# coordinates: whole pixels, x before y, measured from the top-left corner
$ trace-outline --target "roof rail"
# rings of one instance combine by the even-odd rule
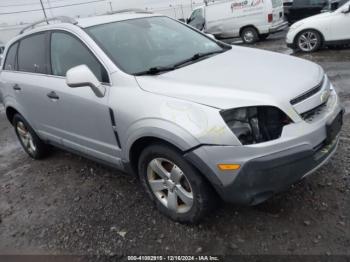
[[[56,16],[58,17],[54,17],[46,19],[41,20],[33,23],[26,27],[21,30],[19,34],[23,34],[26,30],[31,29],[33,29],[36,28],[34,27],[43,23],[49,24],[50,21],[58,21],[62,23],[67,23],[74,24],[74,25],[78,23],[75,19],[67,16]]]
[[[130,8],[132,9],[123,9],[107,13],[111,15],[113,14],[128,13],[139,13],[148,14],[152,14],[152,12],[147,10],[141,9],[134,9]]]

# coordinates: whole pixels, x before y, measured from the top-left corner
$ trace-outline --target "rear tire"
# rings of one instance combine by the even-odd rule
[[[248,44],[252,44],[258,41],[259,39],[258,31],[253,27],[247,27],[243,29],[241,33],[241,37],[244,43]]]
[[[16,114],[13,119],[13,127],[14,125],[15,132],[22,146],[25,151],[31,158],[36,159],[41,159],[47,156],[49,149],[48,151],[48,146],[37,136],[35,132],[29,124],[20,114]]]
[[[173,147],[161,144],[156,144],[148,147],[142,152],[139,159],[138,170],[141,182],[147,193],[159,211],[168,217],[175,221],[183,223],[197,223],[214,208],[217,198],[216,194],[208,183],[195,168],[184,159],[180,152]]]

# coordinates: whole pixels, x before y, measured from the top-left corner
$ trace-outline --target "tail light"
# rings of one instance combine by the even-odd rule
[[[273,14],[268,14],[268,21],[270,24],[273,20]]]

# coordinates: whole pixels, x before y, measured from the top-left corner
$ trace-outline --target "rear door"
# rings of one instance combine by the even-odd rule
[[[282,0],[271,0],[272,8],[272,25],[277,25],[283,22],[284,20],[284,15],[283,4]]]
[[[60,115],[60,100],[52,94],[50,89],[55,88],[49,80],[47,75],[48,73],[48,32],[42,32],[23,38],[19,43],[17,59],[18,63],[18,70],[20,74],[18,84],[21,89],[18,93],[22,98],[22,105],[24,105],[25,109],[30,116],[34,124],[39,135],[44,138],[61,144],[61,139],[63,132],[61,124],[64,116]]]
[[[36,131],[41,138],[55,141],[59,143],[61,133],[58,127],[62,116],[58,115],[59,101],[48,98],[48,87],[50,84],[47,80],[48,63],[47,60],[47,46],[48,36],[47,32],[40,32],[25,37],[20,40],[17,45],[17,54],[15,60],[14,70],[9,70],[12,66],[6,65],[9,72],[5,74],[6,82],[9,86],[8,90],[10,90],[18,105],[20,112]]]

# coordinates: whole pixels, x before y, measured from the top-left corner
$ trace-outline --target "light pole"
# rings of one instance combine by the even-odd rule
[[[171,4],[169,6],[172,10],[173,8],[175,19],[177,18],[176,9],[176,7]]]

